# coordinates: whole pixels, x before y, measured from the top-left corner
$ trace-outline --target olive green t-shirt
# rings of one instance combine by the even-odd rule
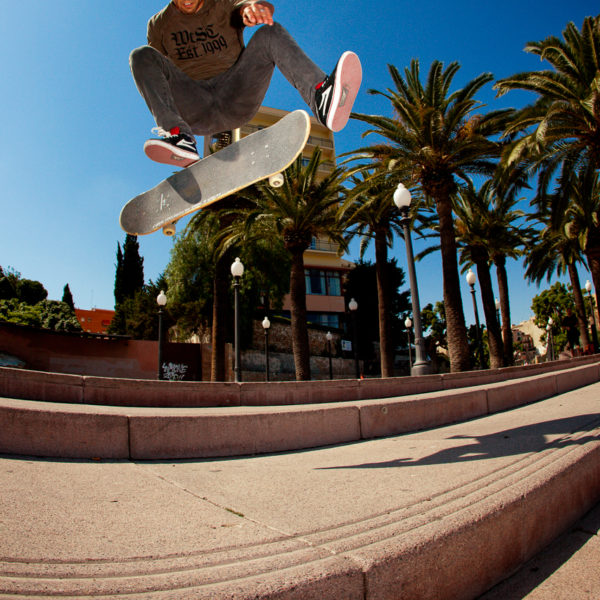
[[[181,13],[172,2],[148,21],[148,43],[175,63],[178,67],[195,80],[208,79],[226,71],[236,62],[244,46],[242,30],[243,26],[237,9],[242,3],[237,0],[205,0],[203,6],[197,13],[190,15]]]

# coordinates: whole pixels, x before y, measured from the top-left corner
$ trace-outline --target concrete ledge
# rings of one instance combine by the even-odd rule
[[[104,408],[102,412],[92,412],[81,407],[67,404],[43,403],[6,399],[0,401],[0,453],[65,458],[97,458],[118,459],[129,457],[129,442],[128,419],[126,415],[120,414],[114,409]]]
[[[393,399],[366,401],[360,405],[361,431],[363,439],[368,439],[393,435],[437,426],[455,422],[464,421],[487,414],[487,397],[486,390],[482,388],[478,388],[465,391],[452,391]]]
[[[600,365],[600,354],[541,364],[482,371],[413,377],[356,380],[250,383],[168,382],[55,374],[0,367],[0,397],[57,402],[69,402],[98,405],[165,407],[238,406],[270,406],[344,402],[376,398],[389,398],[483,385],[571,369],[587,365]]]
[[[328,403],[333,402],[359,400],[359,380],[327,380],[325,381],[250,383],[239,384],[241,406],[273,406]]]
[[[212,400],[202,394],[211,388],[202,386],[200,393],[193,384],[162,382],[159,386],[152,382],[129,381],[125,386],[106,380],[85,377],[84,388],[97,400],[108,397],[113,389],[122,401],[145,394],[149,403],[161,404],[160,393],[175,389],[178,398],[197,403],[195,408],[169,408],[32,402],[28,400],[0,399],[0,452],[68,458],[87,458],[97,456],[105,458],[164,459],[199,458],[288,451],[386,436],[463,421],[541,400],[600,380],[600,365],[596,363],[503,382],[410,396],[341,402],[324,402],[327,396],[343,392],[347,398],[360,393],[358,381],[330,382],[319,395],[309,381],[286,387],[288,406],[232,406],[219,408],[200,407]],[[261,404],[269,399],[263,395],[267,388],[249,384],[246,401]],[[239,390],[239,384],[216,384],[223,397],[236,401],[230,390]],[[79,388],[67,377],[67,390],[71,393]],[[56,394],[62,376],[57,376],[50,393]],[[314,404],[303,404],[310,399],[314,399]]]
[[[478,502],[403,534],[400,539],[389,539],[371,545],[355,554],[366,574],[365,598],[396,599],[398,590],[402,590],[402,597],[413,600],[474,599],[507,576],[542,549],[595,504],[600,496],[600,442],[586,447],[567,453],[538,472]]]
[[[231,383],[219,383],[209,384],[189,382],[180,382],[122,379],[116,379],[84,376],[83,381],[83,396],[82,403],[94,405],[131,406],[150,407],[216,407],[239,406],[239,384]]]
[[[81,376],[50,373],[21,369],[0,367],[0,397],[45,401],[43,402],[81,403],[83,399],[83,380]]]
[[[297,409],[276,408],[269,411],[248,409],[243,411],[225,412],[209,409],[201,414],[193,410],[174,412],[165,408],[148,415],[130,414],[130,455],[132,459],[182,459],[202,457],[218,457],[256,454],[323,446],[360,440],[359,416],[357,407],[340,405],[326,408],[304,407]]]

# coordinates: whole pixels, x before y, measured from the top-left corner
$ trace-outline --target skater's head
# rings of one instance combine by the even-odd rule
[[[205,0],[172,0],[172,2],[176,7],[179,11],[185,14],[193,14],[197,12],[202,6]]]

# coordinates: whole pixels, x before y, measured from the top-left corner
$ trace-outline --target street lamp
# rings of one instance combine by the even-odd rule
[[[353,298],[349,301],[348,307],[352,315],[353,331],[353,349],[355,361],[355,370],[356,378],[360,380],[360,371],[358,355],[357,329],[356,316],[356,312],[358,308],[358,302]]]
[[[332,335],[330,331],[328,331],[326,335],[326,338],[328,343],[328,347],[329,369],[329,379],[331,380],[333,379],[332,358],[331,345],[333,336]]]
[[[265,360],[266,368],[265,373],[266,381],[269,382],[269,331],[271,324],[270,320],[266,316],[262,322],[262,326],[264,330],[265,338]]]
[[[159,308],[158,311],[159,320],[158,327],[158,380],[163,380],[164,378],[162,365],[163,363],[163,346],[164,342],[163,335],[163,309],[167,302],[167,297],[163,290],[161,291],[156,299]]]
[[[426,358],[422,329],[420,307],[418,288],[412,244],[409,226],[410,222],[409,215],[409,210],[412,199],[410,192],[401,182],[394,193],[393,198],[394,203],[399,210],[402,216],[401,224],[403,227],[411,295],[412,311],[414,322],[414,326],[415,360],[410,373],[417,376],[430,373],[430,366],[429,362]]]
[[[585,288],[588,293],[590,301],[591,321],[592,343],[594,348],[594,352],[598,352],[598,345],[597,330],[595,314],[593,297],[591,293],[592,285],[590,281],[586,279]]]
[[[475,286],[477,279],[475,274],[470,268],[466,277],[467,282],[471,289],[472,298],[473,304],[476,323],[476,338],[478,349],[479,360],[481,369],[484,369],[484,357],[479,318],[474,285]]]
[[[406,318],[405,322],[404,323],[407,330],[408,344],[409,362],[409,366],[411,372],[412,370],[412,360],[411,339],[410,330],[412,326],[412,321],[410,318]]]
[[[231,273],[234,279],[234,336],[235,354],[234,372],[235,382],[241,382],[241,358],[240,335],[239,292],[240,279],[243,275],[244,271],[244,265],[237,257],[231,267]]]

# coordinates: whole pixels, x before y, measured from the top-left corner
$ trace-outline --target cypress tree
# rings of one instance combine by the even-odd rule
[[[115,306],[117,306],[124,300],[122,287],[123,277],[123,253],[119,241],[118,244],[116,259],[117,257],[116,270],[114,292],[115,302]]]
[[[75,307],[74,306],[74,302],[72,294],[69,287],[69,284],[67,283],[64,288],[63,293],[62,302],[66,303],[74,312]]]
[[[123,247],[123,250],[118,242],[116,272],[114,293],[116,306],[122,303],[125,299],[134,297],[137,291],[142,289],[144,285],[143,258],[139,254],[139,244],[136,236],[127,234]]]

